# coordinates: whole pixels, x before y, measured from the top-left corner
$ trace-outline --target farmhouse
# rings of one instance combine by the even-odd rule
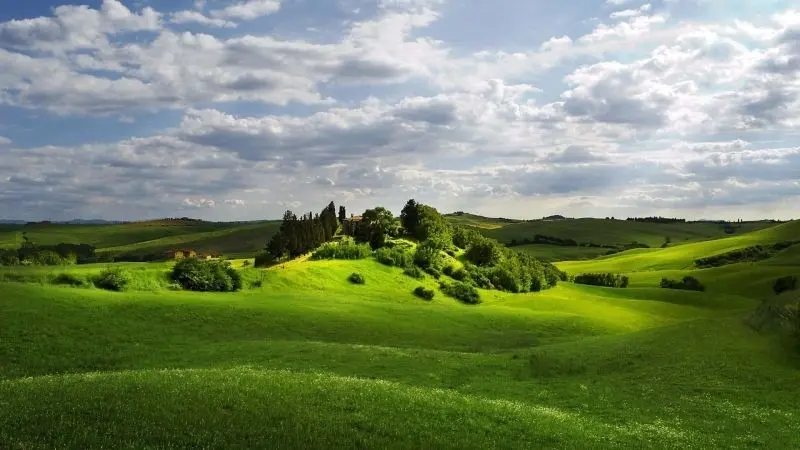
[[[362,216],[358,215],[351,214],[351,218],[346,218],[342,223],[342,233],[348,235],[354,235],[356,231],[358,226],[362,220]]]

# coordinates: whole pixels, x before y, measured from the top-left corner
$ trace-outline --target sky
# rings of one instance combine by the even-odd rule
[[[410,197],[444,212],[465,211],[498,217],[535,218],[557,213],[572,217],[643,216],[735,219],[800,218],[800,9],[787,0],[180,0],[0,1],[0,219],[58,220],[98,218],[120,220],[186,216],[220,221],[279,218],[287,208],[299,213],[321,210],[331,199],[355,213],[380,204],[397,213]]]

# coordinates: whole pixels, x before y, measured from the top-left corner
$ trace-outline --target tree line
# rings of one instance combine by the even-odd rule
[[[263,265],[273,262],[277,262],[286,258],[295,258],[311,251],[323,243],[330,241],[337,232],[339,225],[339,218],[345,213],[344,209],[340,209],[338,217],[334,203],[330,202],[320,213],[314,214],[310,212],[298,218],[291,210],[287,210],[284,214],[282,222],[278,232],[274,234],[267,244],[265,254],[260,255],[257,265]]]
[[[81,264],[95,262],[96,258],[96,249],[93,245],[87,244],[77,244],[61,243],[54,245],[37,245],[23,233],[23,241],[19,248],[15,249],[0,249],[0,266],[33,265],[48,265]]]
[[[671,218],[656,216],[651,217],[630,217],[625,220],[630,221],[639,222],[654,223],[665,224],[682,223],[686,223],[686,218]]]

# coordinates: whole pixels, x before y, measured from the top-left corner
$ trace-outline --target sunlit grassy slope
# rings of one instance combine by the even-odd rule
[[[800,240],[800,220],[774,226],[770,228],[725,238],[674,246],[663,249],[638,249],[587,261],[561,262],[557,264],[561,269],[573,274],[593,272],[604,272],[625,273],[629,275],[633,286],[657,286],[662,277],[679,278],[686,275],[692,275],[699,279],[713,291],[732,293],[760,298],[764,298],[770,295],[772,282],[778,277],[788,275],[799,275],[798,270],[800,263],[800,245],[796,245],[778,253],[772,258],[755,263],[748,262],[707,269],[696,269],[694,261],[698,258],[715,255],[759,244],[766,245],[784,241]]]
[[[22,241],[23,232],[27,234],[28,239],[39,245],[52,245],[60,243],[85,243],[95,245],[99,253],[126,254],[141,254],[161,252],[176,248],[191,248],[201,252],[215,252],[233,256],[251,255],[265,246],[266,242],[280,225],[280,221],[271,221],[240,223],[219,223],[195,221],[166,221],[159,220],[133,223],[105,225],[76,225],[46,224],[19,226],[0,226],[0,247],[17,247]]]
[[[589,262],[561,263],[570,270],[612,269],[615,259],[631,267],[632,289],[608,289],[562,283],[557,288],[536,294],[482,293],[484,304],[468,307],[438,293],[432,302],[421,301],[410,293],[420,283],[435,288],[435,280],[416,281],[374,261],[297,261],[265,270],[247,269],[248,279],[263,278],[263,286],[232,294],[199,294],[168,290],[162,285],[121,293],[48,285],[49,278],[61,268],[16,273],[25,283],[0,283],[0,448],[170,448],[755,448],[796,448],[800,446],[800,405],[797,401],[798,359],[771,339],[748,328],[742,319],[771,291],[758,277],[799,270],[796,248],[748,268],[728,266],[708,270],[706,293],[672,291],[654,287],[662,274],[681,273],[701,245],[713,253],[757,242],[778,242],[797,232],[797,223],[726,239],[616,256]],[[129,264],[125,266],[142,279],[165,280],[169,264]],[[351,272],[363,273],[367,284],[357,287],[346,282]],[[85,277],[103,266],[69,268]]]

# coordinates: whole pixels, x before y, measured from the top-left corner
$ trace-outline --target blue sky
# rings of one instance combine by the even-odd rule
[[[75,2],[33,0],[6,4],[0,11],[0,219],[63,219],[97,217],[126,220],[184,215],[215,220],[277,218],[285,209],[316,210],[332,199],[357,211],[378,204],[396,211],[411,197],[446,211],[463,210],[505,217],[670,215],[694,218],[788,218],[800,216],[800,13],[787,0],[577,0],[568,2],[501,0],[86,0]]]

